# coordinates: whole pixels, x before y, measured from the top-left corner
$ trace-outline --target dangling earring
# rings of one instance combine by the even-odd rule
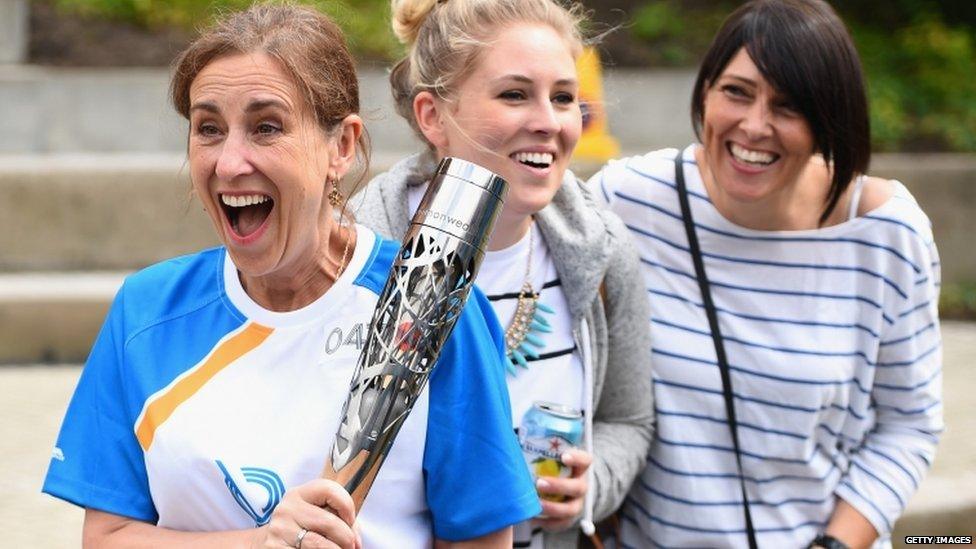
[[[339,189],[339,183],[338,178],[332,177],[328,181],[332,188],[328,195],[328,199],[330,203],[333,207],[338,207],[342,203],[344,198],[342,194]]]
[[[339,179],[330,175],[327,179],[327,184],[331,185],[331,189],[328,195],[328,199],[333,208],[337,208],[344,202],[344,197],[339,188]],[[335,276],[336,280],[344,272],[349,252],[351,237],[346,237],[342,254]],[[341,234],[343,216],[341,211],[338,220],[338,232]]]

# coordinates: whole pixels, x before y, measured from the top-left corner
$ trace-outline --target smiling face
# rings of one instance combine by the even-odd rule
[[[228,55],[215,59],[200,71],[190,87],[190,133],[188,149],[191,180],[196,195],[201,201],[235,264],[244,277],[297,277],[304,270],[310,270],[326,251],[325,244],[335,224],[326,195],[326,178],[336,174],[336,138],[332,138],[315,122],[293,80],[274,59],[262,53]]]
[[[440,102],[440,109],[447,109],[447,116],[440,116],[441,135],[431,140],[441,156],[455,156],[480,164],[505,178],[510,184],[503,215],[509,218],[526,217],[544,208],[559,188],[581,131],[581,115],[577,97],[578,83],[574,56],[568,42],[549,26],[534,24],[518,24],[502,29],[479,56],[474,70],[460,83],[451,102]]]
[[[744,47],[731,60],[705,94],[702,133],[706,166],[717,193],[716,202],[755,203],[773,200],[781,193],[788,192],[797,184],[814,153],[814,138],[807,121],[763,76]]]

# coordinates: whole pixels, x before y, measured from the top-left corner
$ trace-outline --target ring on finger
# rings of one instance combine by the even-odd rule
[[[302,543],[306,535],[308,534],[308,530],[305,528],[301,528],[298,533],[295,540],[294,547],[297,549],[301,549]]]

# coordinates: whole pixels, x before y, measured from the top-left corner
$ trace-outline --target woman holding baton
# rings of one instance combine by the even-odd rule
[[[43,490],[85,508],[84,544],[102,547],[432,547],[510,547],[512,525],[537,514],[540,508],[514,439],[503,375],[502,333],[484,296],[474,291],[443,350],[427,388],[408,417],[359,514],[340,484],[320,478],[373,311],[398,246],[361,226],[341,222],[339,183],[365,151],[355,69],[339,28],[312,9],[285,5],[256,5],[244,12],[228,16],[190,45],[177,62],[172,87],[172,103],[189,122],[188,157],[193,189],[212,221],[223,246],[158,264],[128,278],[118,295],[86,365],[69,408]]]

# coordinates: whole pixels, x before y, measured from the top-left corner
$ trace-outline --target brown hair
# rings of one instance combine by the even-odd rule
[[[310,111],[324,131],[331,132],[348,115],[358,113],[360,109],[358,81],[353,61],[340,28],[325,15],[307,7],[284,3],[252,5],[249,9],[223,17],[187,47],[174,62],[175,68],[170,89],[171,100],[176,110],[185,118],[189,119],[190,98],[189,93],[193,81],[203,68],[215,59],[228,54],[263,52],[275,59],[295,81]],[[368,136],[365,130],[358,143],[358,153],[361,157],[363,171],[360,183],[367,171],[370,153]]]
[[[408,54],[394,66],[389,77],[397,112],[408,121],[418,135],[424,138],[414,118],[413,102],[418,92],[428,91],[444,99],[451,98],[457,86],[470,72],[476,64],[479,55],[499,28],[506,25],[520,23],[535,23],[548,25],[567,40],[575,57],[582,49],[582,39],[579,26],[583,18],[578,3],[567,9],[553,0],[391,0],[393,30],[400,40],[408,47]]]
[[[809,124],[818,151],[832,168],[832,178],[825,208],[820,218],[820,224],[825,222],[855,175],[866,173],[870,160],[870,130],[868,107],[860,61],[852,40],[844,24],[831,7],[821,0],[752,0],[739,8],[726,19],[705,56],[699,71],[692,98],[692,119],[695,132],[700,140],[704,113],[704,98],[708,88],[717,80],[736,53],[744,47],[764,77],[781,93],[787,96]]]

